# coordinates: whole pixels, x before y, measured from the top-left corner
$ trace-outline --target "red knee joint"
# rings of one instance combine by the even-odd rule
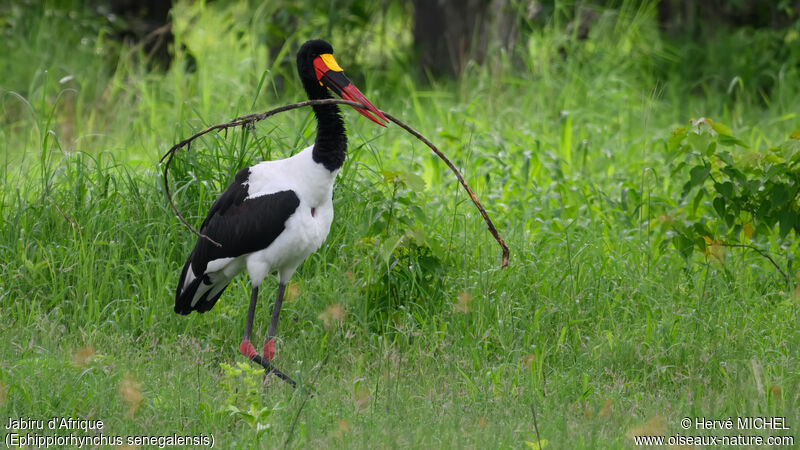
[[[253,345],[249,340],[243,340],[240,345],[240,352],[249,359],[253,359],[257,354]]]
[[[273,339],[267,339],[264,343],[263,353],[264,357],[267,361],[272,361],[274,358],[276,353]]]

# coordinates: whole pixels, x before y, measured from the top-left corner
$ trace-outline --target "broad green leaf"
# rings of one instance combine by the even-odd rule
[[[425,190],[426,185],[424,179],[418,175],[414,173],[410,172],[401,172],[401,176],[406,185],[410,189],[415,192],[421,192]]]
[[[419,246],[425,246],[428,234],[425,230],[419,227],[411,227],[406,230],[405,236],[413,239],[415,244]]]
[[[415,216],[418,220],[424,223],[428,223],[428,218],[425,212],[418,204],[413,203],[407,206],[407,207]]]
[[[793,210],[789,208],[780,211],[780,234],[781,238],[785,238],[794,226],[797,219],[797,216]]]
[[[674,130],[672,136],[670,136],[667,142],[667,148],[669,152],[676,150],[680,145],[683,140],[686,136],[687,132],[686,131],[686,127],[681,127]]]
[[[717,143],[716,141],[711,141],[708,145],[704,152],[704,155],[709,156],[713,155],[716,151]]]
[[[719,135],[729,136],[733,136],[731,131],[727,126],[720,122],[713,122],[711,126]]]
[[[788,167],[784,164],[778,164],[770,167],[766,174],[764,178],[767,180],[769,180],[779,175],[785,174],[788,170]]]
[[[756,218],[760,221],[766,221],[771,208],[770,206],[770,202],[768,201],[763,201],[759,207],[756,212]]]
[[[706,247],[707,247],[707,243],[706,239],[708,239],[708,235],[704,235],[701,237],[699,236],[694,238],[694,244],[695,248],[705,253]]]
[[[681,195],[681,199],[682,201],[692,188],[693,187],[691,181],[687,181],[683,186],[682,188]]]
[[[722,168],[722,172],[729,176],[729,177],[738,181],[741,183],[745,178],[742,172],[736,168],[732,165]]]
[[[725,151],[724,151],[717,153],[717,157],[721,160],[728,165],[734,165],[734,162],[732,157],[729,152]]]
[[[761,180],[755,179],[750,180],[743,178],[740,180],[740,184],[743,188],[748,194],[753,194],[759,192],[762,186]]]
[[[400,171],[396,171],[384,170],[380,172],[383,175],[385,184],[386,183],[392,182],[396,182],[399,180],[401,173]]]
[[[235,415],[242,419],[249,425],[254,426],[256,420],[255,415],[250,412],[245,411],[239,409],[232,405],[229,405],[229,410],[231,411],[230,415]]]
[[[704,133],[699,133],[693,132],[688,134],[687,141],[691,148],[701,152],[706,150],[712,138],[710,134]]]
[[[705,191],[704,189],[700,189],[697,193],[692,202],[691,209],[692,214],[696,214],[698,207],[701,202],[704,195],[705,195]]]
[[[733,195],[734,187],[733,183],[729,181],[726,181],[722,183],[715,183],[715,187],[716,191],[722,195],[726,199],[730,199]]]
[[[736,218],[737,217],[730,213],[730,210],[726,216],[725,215],[725,220],[726,224],[730,229],[734,225]]]
[[[767,163],[775,165],[782,165],[786,162],[784,158],[778,155],[777,152],[778,149],[776,147],[775,152],[764,155],[763,160]]]
[[[785,185],[781,184],[776,184],[769,193],[769,197],[771,198],[771,203],[773,208],[784,205],[789,199],[789,192]]]
[[[265,421],[274,411],[274,409],[270,407],[265,407],[258,411],[257,418],[259,422]]]
[[[672,135],[667,141],[667,150],[670,152],[674,151],[679,148],[680,144],[684,138],[684,136]]]
[[[397,236],[390,237],[384,240],[381,246],[381,256],[384,263],[388,265],[390,259],[394,251],[401,242],[405,235],[399,235]]]
[[[694,239],[697,243],[697,240],[701,241],[705,238],[709,239],[713,235],[704,222],[697,222],[692,225],[692,227],[698,237]]]
[[[701,184],[708,176],[710,171],[707,167],[703,166],[694,166],[690,171],[690,180],[693,186]]]
[[[673,236],[672,241],[674,246],[676,247],[683,257],[688,259],[691,255],[694,249],[694,246],[692,241],[688,239],[682,234],[677,235]]]
[[[713,206],[720,218],[724,218],[725,217],[726,207],[724,199],[721,197],[717,197],[712,201]]]
[[[754,167],[759,164],[763,157],[762,153],[756,152],[751,152],[743,155],[740,159],[740,163],[746,168],[750,168]]]

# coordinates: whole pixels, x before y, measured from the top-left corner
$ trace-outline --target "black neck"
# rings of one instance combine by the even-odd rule
[[[312,106],[316,116],[317,124],[317,133],[312,155],[315,162],[323,164],[328,170],[333,171],[341,168],[346,157],[347,141],[343,120],[338,105],[334,104],[328,105],[316,105]],[[326,92],[323,98],[331,98]]]
[[[334,171],[342,167],[346,155],[347,141],[343,120],[337,104],[313,106],[317,122],[317,133],[312,155],[315,162],[322,164],[330,171]],[[318,40],[313,40],[304,44],[298,52],[297,60],[298,74],[309,99],[312,100],[332,98],[327,88],[318,80],[313,63],[314,58],[321,54],[332,53],[332,49],[328,43]]]

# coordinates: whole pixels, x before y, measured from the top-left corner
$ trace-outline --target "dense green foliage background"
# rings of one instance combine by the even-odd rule
[[[586,40],[569,25],[582,5],[555,1],[542,16],[522,27],[513,48],[491,53],[482,64],[468,64],[459,80],[432,79],[416,69],[408,7],[390,1],[377,21],[353,8],[304,7],[312,2],[236,3],[179,2],[173,7],[173,59],[168,68],[152,68],[141,48],[112,40],[117,20],[80,5],[14,3],[0,7],[0,180],[0,418],[71,416],[105,420],[105,435],[211,434],[222,447],[449,447],[521,447],[537,443],[532,410],[547,448],[613,448],[632,445],[632,434],[690,434],[678,425],[682,417],[784,416],[791,430],[773,434],[800,437],[799,302],[793,259],[798,253],[796,231],[776,221],[753,230],[746,208],[736,217],[740,227],[694,227],[717,220],[712,181],[692,174],[698,152],[709,159],[708,175],[728,164],[684,137],[703,123],[723,123],[738,142],[728,149],[733,163],[781,148],[799,127],[800,20],[782,28],[714,27],[683,37],[659,32],[655,3],[623,2],[600,8]],[[276,364],[318,391],[292,423],[306,396],[273,378],[266,381],[237,353],[249,292],[248,279],[239,276],[212,312],[181,318],[172,312],[174,282],[195,238],[174,218],[163,192],[158,159],[172,144],[206,126],[304,98],[292,64],[297,45],[314,36],[330,40],[346,73],[378,107],[409,123],[440,146],[463,171],[511,248],[511,267],[499,270],[499,249],[447,168],[423,145],[395,126],[384,130],[345,109],[351,148],[335,190],[336,218],[326,244],[296,273],[282,317]],[[285,157],[314,142],[314,123],[309,109],[278,115],[250,130],[209,137],[176,157],[172,180],[179,209],[196,225],[238,169],[261,160]],[[255,337],[263,335],[271,299],[274,280],[262,290]],[[789,157],[780,178],[790,189],[798,187],[797,168]],[[746,243],[771,256],[789,280],[756,250],[720,246],[724,242]],[[293,23],[293,34],[281,36],[280,18]],[[779,205],[798,209],[797,197],[788,195]],[[701,181],[709,183],[708,194],[695,201]],[[724,140],[716,131],[703,128],[709,140]]]

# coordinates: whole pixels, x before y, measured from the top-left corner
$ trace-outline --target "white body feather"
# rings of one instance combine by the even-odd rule
[[[289,190],[293,191],[299,199],[299,205],[293,214],[286,220],[283,231],[266,248],[235,257],[221,258],[209,261],[205,272],[214,283],[209,286],[202,283],[192,299],[192,307],[210,289],[209,297],[215,296],[237,274],[246,269],[249,274],[253,287],[258,287],[268,274],[277,271],[280,283],[286,283],[302,262],[322,245],[329,233],[334,214],[332,201],[333,185],[339,170],[331,171],[312,159],[313,145],[288,158],[274,161],[266,161],[251,167],[247,183],[247,199]],[[196,278],[190,267],[184,282],[184,289]]]

